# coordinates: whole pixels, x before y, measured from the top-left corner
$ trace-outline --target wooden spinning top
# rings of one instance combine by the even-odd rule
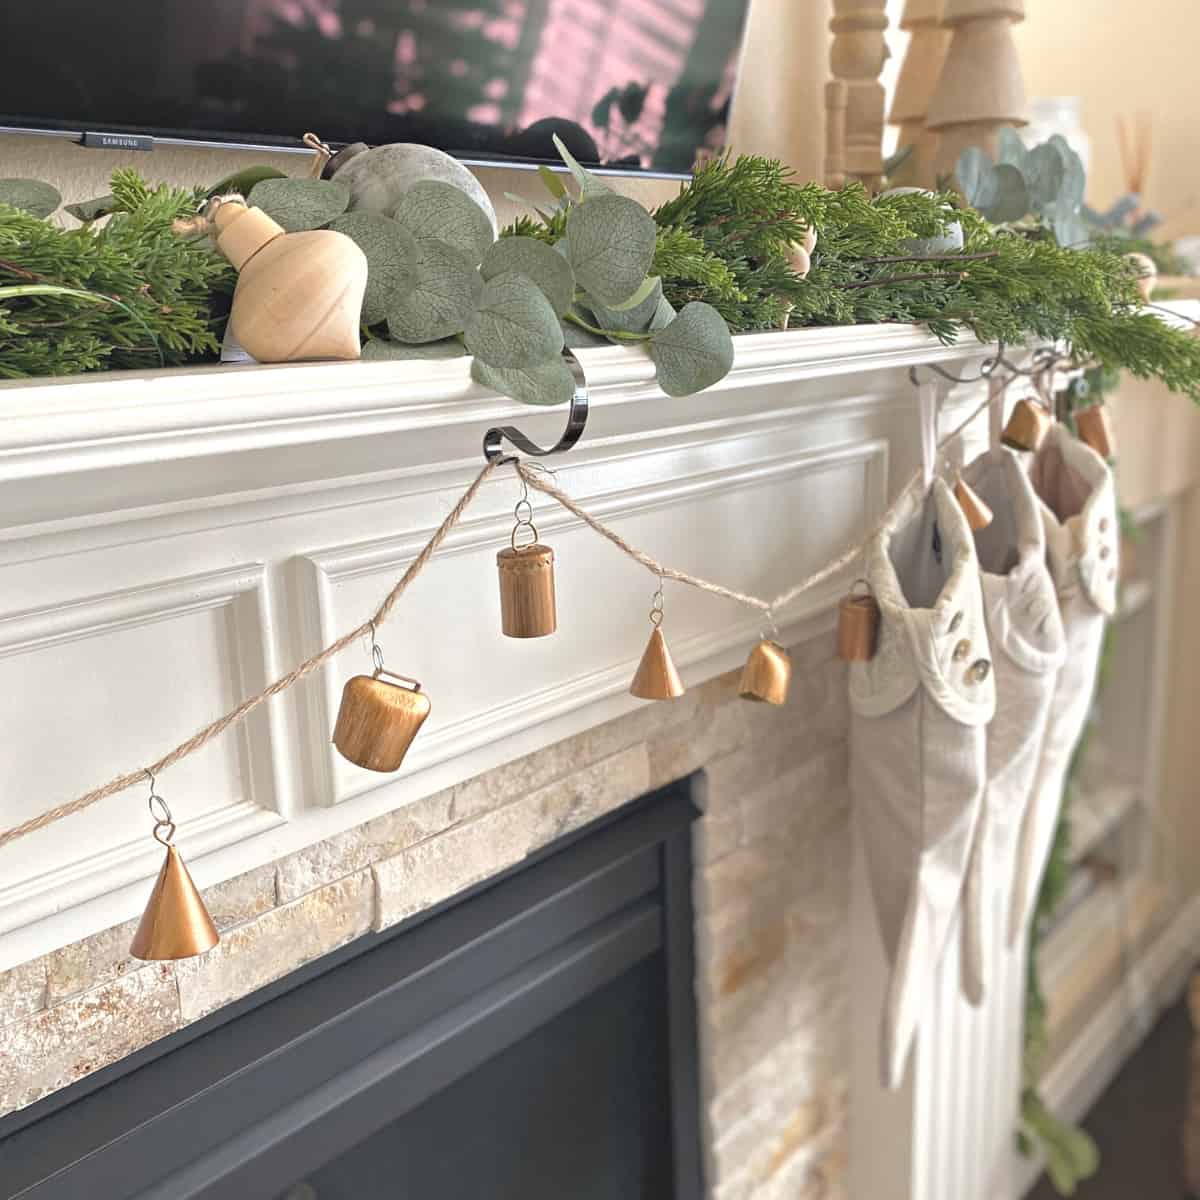
[[[248,208],[239,196],[215,203],[210,222],[218,249],[239,272],[229,322],[231,334],[254,359],[268,363],[325,359],[352,360],[360,357],[359,324],[368,271],[365,254],[349,237],[330,229],[288,233],[259,207]]]

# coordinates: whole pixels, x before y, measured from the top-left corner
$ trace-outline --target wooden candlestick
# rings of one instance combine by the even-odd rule
[[[888,122],[899,127],[899,148],[912,147],[912,153],[888,180],[892,185],[935,187],[933,167],[938,136],[925,127],[930,102],[942,72],[951,37],[950,30],[942,25],[943,0],[908,0],[899,26],[912,34],[900,73]]]
[[[977,145],[995,156],[998,132],[1002,127],[1027,125],[1025,90],[1012,26],[1025,19],[1024,0],[946,0],[943,24],[952,34],[941,76],[930,102],[926,123],[928,129],[940,135],[934,159],[935,176],[953,176],[961,151]]]
[[[878,79],[889,53],[884,35],[888,25],[885,0],[834,0],[834,15],[829,26],[834,35],[830,55],[830,63],[835,82],[844,83],[845,106],[844,159],[846,176],[859,179],[869,190],[878,190],[883,174],[882,140],[884,121],[885,91]],[[831,101],[839,96],[827,88],[827,101],[830,141],[835,140],[834,124],[842,118]],[[827,165],[827,175],[833,176]]]

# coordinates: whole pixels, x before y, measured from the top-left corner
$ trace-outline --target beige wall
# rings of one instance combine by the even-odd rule
[[[1116,114],[1152,113],[1156,145],[1146,199],[1168,219],[1163,231],[1172,236],[1200,232],[1200,157],[1196,154],[1200,127],[1200,3],[1189,0],[1027,0],[1028,21],[1017,32],[1028,92],[1032,96],[1075,95],[1082,99],[1084,123],[1092,139],[1094,152],[1088,201],[1105,208],[1125,190],[1116,131]]]
[[[753,0],[747,36],[746,61],[752,65],[744,72],[733,117],[731,140],[736,150],[778,156],[794,166],[802,178],[819,178],[823,160],[823,85],[826,73],[827,29],[830,0]],[[293,155],[160,147],[151,154],[119,151],[85,150],[60,137],[0,136],[0,177],[34,177],[55,184],[69,203],[107,193],[109,175],[118,166],[133,165],[150,178],[180,184],[212,182],[254,161],[270,162],[292,175],[305,173],[305,158]],[[544,193],[531,172],[487,168],[478,173],[505,224],[517,211],[505,192],[539,199]],[[678,186],[670,181],[630,180],[620,182],[620,189],[651,206],[671,197]]]

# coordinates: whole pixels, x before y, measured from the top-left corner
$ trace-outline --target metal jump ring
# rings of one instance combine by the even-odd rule
[[[519,521],[514,527],[510,539],[510,545],[515,552],[519,552],[536,544],[539,539],[538,529],[531,521]],[[531,540],[518,545],[518,537],[522,530],[528,530]]]
[[[652,606],[649,615],[650,621],[656,628],[661,625],[664,617],[664,595],[661,580],[660,578],[660,584],[652,599]]]

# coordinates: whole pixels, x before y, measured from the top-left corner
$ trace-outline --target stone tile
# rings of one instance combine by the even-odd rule
[[[773,965],[782,959],[787,945],[788,930],[785,920],[777,920],[761,928],[749,931],[739,945],[715,964],[715,991],[719,996],[728,997],[742,990],[752,981],[763,976]]]
[[[831,806],[840,809],[848,772],[848,750],[845,742],[830,743],[799,765],[785,771],[762,787],[744,792],[740,802],[743,839],[747,845],[762,839],[776,839],[780,831],[801,821],[813,825],[812,816]]]
[[[190,1022],[277,979],[369,931],[376,910],[373,877],[368,869],[311,892],[298,900],[264,914],[229,931],[215,948],[204,955],[176,963],[182,1020]]]
[[[720,756],[729,754],[747,739],[747,708],[756,707],[738,699],[735,693],[718,704],[708,697],[697,698],[695,712],[687,721],[650,734],[648,741],[651,787],[659,787],[689,775]]]
[[[649,768],[645,747],[638,745],[539,789],[522,798],[414,846],[374,866],[379,890],[379,910],[376,929],[387,928],[517,863],[530,852],[648,791]]]
[[[365,869],[374,863],[390,857],[427,838],[443,832],[451,824],[452,788],[419,800],[289,855],[276,864],[278,896],[279,904],[286,904],[325,885]]]
[[[223,931],[250,920],[274,908],[277,902],[276,895],[275,868],[269,864],[204,889],[201,895],[218,930]]]
[[[0,1115],[21,1108],[133,1053],[177,1028],[180,1023],[179,1001],[172,964],[159,962],[76,996],[60,1004],[0,1029]]]
[[[140,918],[135,918],[55,951],[46,956],[47,974],[47,1005],[55,1005],[72,996],[141,969],[145,964],[130,957],[129,948]]]
[[[31,1015],[44,1007],[47,993],[47,974],[46,959],[42,957],[0,973],[0,1027]]]

